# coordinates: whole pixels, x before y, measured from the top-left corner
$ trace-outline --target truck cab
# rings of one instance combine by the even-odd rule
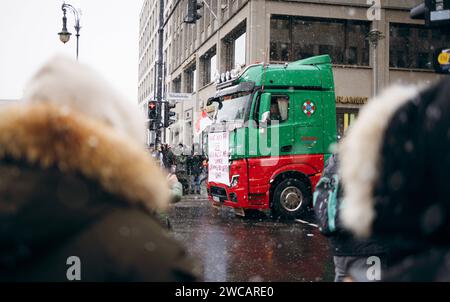
[[[234,208],[237,214],[244,215],[256,210],[271,210],[276,217],[292,219],[297,217],[311,205],[313,191],[322,173],[326,159],[330,156],[330,147],[336,140],[336,117],[334,83],[330,56],[324,55],[289,63],[277,65],[257,64],[249,66],[235,77],[222,76],[222,82],[217,84],[216,94],[208,100],[208,104],[216,107],[214,122],[208,133],[209,177],[207,186],[209,199],[214,206],[226,206]]]

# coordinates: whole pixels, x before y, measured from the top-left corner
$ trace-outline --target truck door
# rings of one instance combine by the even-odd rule
[[[259,136],[258,143],[259,141],[260,154],[263,156],[280,156],[292,154],[294,147],[293,134],[294,136],[293,123],[295,119],[295,114],[292,107],[291,93],[263,93],[260,102],[260,118],[262,122],[260,126]],[[266,150],[263,149],[267,146]]]
[[[296,91],[293,95],[291,105],[293,113],[295,116],[295,122],[293,122],[293,134],[294,138],[293,151],[294,154],[320,154],[324,153],[324,146],[323,119],[324,115],[323,108],[323,93],[320,91],[305,91]]]

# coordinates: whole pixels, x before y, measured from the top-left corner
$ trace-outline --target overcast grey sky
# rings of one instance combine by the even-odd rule
[[[61,43],[57,34],[62,28],[62,0],[0,0],[0,99],[18,98],[22,96],[24,86],[36,70],[54,54],[64,54],[75,58],[76,44],[73,14],[68,15],[68,30],[73,34],[70,41],[66,44]],[[144,0],[69,0],[65,1],[82,10],[80,46],[80,61],[88,64],[99,72],[133,103],[137,102],[138,45],[139,25],[139,14]]]

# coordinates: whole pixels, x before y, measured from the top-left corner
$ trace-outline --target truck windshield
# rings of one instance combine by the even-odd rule
[[[225,96],[223,100],[223,107],[218,111],[217,116],[217,122],[232,122],[245,119],[245,113],[249,105],[250,101],[251,93],[246,93],[244,94],[237,94],[230,96]]]

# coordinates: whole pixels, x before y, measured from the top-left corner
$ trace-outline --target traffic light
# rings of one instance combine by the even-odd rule
[[[414,19],[424,20],[427,27],[432,27],[433,35],[438,34],[443,31],[448,31],[450,28],[450,0],[425,0],[423,3],[411,9],[411,18]],[[437,73],[446,74],[450,74],[450,45],[443,48],[436,49],[433,58],[433,67]]]
[[[157,102],[155,101],[149,101],[148,104],[148,118],[151,120],[156,120],[157,118]]]
[[[188,7],[187,14],[184,20],[185,23],[193,24],[194,23],[202,17],[202,16],[199,12],[200,9],[203,8],[204,4],[203,4],[202,0],[188,0]]]
[[[432,27],[430,26],[450,25],[450,0],[425,0],[425,2],[411,9],[411,19],[420,19],[425,20],[426,25]]]
[[[149,101],[148,104],[148,111],[149,125],[149,129],[153,131],[156,130],[157,116],[158,116],[157,109],[158,109],[157,102],[155,101]]]
[[[176,107],[176,105],[175,104],[171,104],[168,102],[166,102],[164,108],[164,121],[163,125],[165,129],[177,121],[175,119],[171,119],[171,117],[173,117],[177,114],[175,113],[176,112],[170,111]]]

